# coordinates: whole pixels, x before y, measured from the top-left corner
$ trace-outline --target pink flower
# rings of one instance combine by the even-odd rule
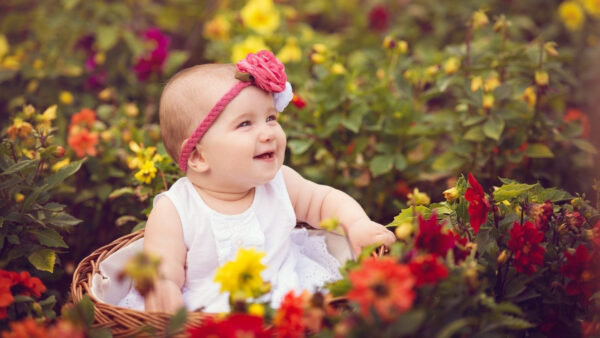
[[[237,63],[237,68],[239,72],[248,73],[252,76],[255,85],[268,92],[277,93],[281,92],[285,89],[287,78],[284,65],[274,56],[272,52],[265,50],[261,50],[255,54],[250,53],[242,60]]]
[[[139,80],[144,81],[153,73],[161,74],[163,65],[168,55],[168,49],[170,42],[170,38],[162,33],[158,28],[152,28],[144,31],[144,38],[148,41],[153,41],[155,44],[155,48],[149,53],[139,59],[136,63],[133,68],[137,75]]]

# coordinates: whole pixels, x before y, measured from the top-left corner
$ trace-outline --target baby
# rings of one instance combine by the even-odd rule
[[[146,226],[143,250],[160,256],[162,278],[144,300],[128,296],[125,306],[146,310],[172,312],[185,305],[188,310],[202,309],[207,312],[228,312],[228,295],[220,293],[214,278],[217,268],[234,258],[240,247],[252,247],[265,252],[263,278],[271,283],[271,304],[276,307],[288,291],[306,289],[312,291],[327,282],[340,278],[338,261],[326,251],[323,238],[308,236],[305,229],[294,229],[298,220],[315,226],[324,218],[337,217],[355,254],[366,246],[375,243],[390,245],[396,237],[383,226],[370,220],[359,204],[347,194],[333,188],[306,180],[291,168],[283,165],[286,146],[286,135],[277,121],[277,116],[291,100],[291,86],[287,80],[283,64],[268,50],[249,55],[235,66],[230,64],[206,64],[182,70],[165,85],[160,101],[160,126],[166,149],[185,174],[168,191],[157,195]]]

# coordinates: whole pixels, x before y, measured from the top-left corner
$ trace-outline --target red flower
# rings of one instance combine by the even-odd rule
[[[600,279],[594,266],[594,260],[587,247],[581,244],[576,249],[574,254],[565,251],[564,254],[568,261],[560,269],[561,274],[570,279],[569,283],[566,286],[565,290],[567,294],[572,295],[581,294],[586,302],[591,295],[600,289]]]
[[[542,204],[533,203],[530,207],[529,212],[530,217],[534,220],[535,225],[541,230],[545,232],[548,228],[548,225],[553,214],[553,203],[549,200],[547,200]]]
[[[563,116],[563,121],[568,123],[578,121],[580,122],[583,129],[582,133],[582,137],[587,139],[589,137],[590,129],[589,117],[578,109],[571,108],[566,111],[568,112]]]
[[[489,203],[485,197],[482,186],[476,180],[470,172],[468,175],[468,180],[470,187],[466,189],[465,196],[465,200],[469,201],[468,211],[471,225],[476,235],[479,230],[480,226],[486,222],[488,214],[490,207]]]
[[[353,287],[347,295],[348,299],[359,304],[362,315],[367,318],[371,318],[371,311],[374,310],[382,319],[387,320],[393,319],[397,315],[405,312],[411,309],[415,297],[415,293],[413,289],[416,281],[408,266],[398,263],[393,259],[388,257],[379,259],[374,257],[370,257],[362,261],[361,266],[357,269],[350,272],[349,277]]]
[[[291,102],[293,104],[298,108],[301,109],[304,107],[305,107],[306,103],[297,93],[294,93]]]
[[[242,60],[237,63],[237,71],[244,73],[248,73],[252,75],[255,85],[268,92],[278,93],[283,91],[286,86],[287,77],[284,66],[269,50],[262,50],[254,54],[255,53],[250,53]]]
[[[538,244],[544,239],[544,233],[538,230],[534,224],[528,221],[526,221],[524,225],[520,225],[518,222],[514,222],[514,224],[510,231],[510,238],[507,244],[509,249],[515,254],[514,261],[515,269],[519,272],[523,272],[530,274],[538,270],[534,265],[542,266],[544,261],[543,255],[544,255],[546,249]]]
[[[19,322],[10,322],[10,332],[2,332],[2,338],[44,338],[49,336],[47,329],[43,326],[39,326],[34,318],[29,317]]]
[[[230,338],[248,337],[259,338],[268,338],[272,337],[272,332],[264,327],[263,317],[239,313],[235,313],[220,321],[217,321],[211,317],[205,319],[201,326],[189,328],[186,333],[192,338],[207,338],[211,337]]]
[[[581,324],[582,333],[582,337],[586,338],[589,337],[596,337],[600,336],[600,322],[590,321],[583,321]]]
[[[6,309],[14,300],[14,294],[19,295],[32,296],[36,298],[40,297],[42,293],[46,291],[46,288],[39,278],[30,276],[29,272],[25,271],[18,272],[4,270],[0,270],[0,319],[6,318],[7,313]]]
[[[20,280],[19,281],[20,285],[23,287],[20,293],[27,296],[32,296],[32,295],[36,298],[40,297],[42,293],[46,291],[46,288],[39,278],[35,277],[31,277],[28,271],[21,271],[19,275]]]
[[[452,234],[454,238],[455,244],[453,248],[453,254],[455,263],[459,263],[465,260],[467,258],[470,253],[470,249],[467,248],[468,238],[464,237],[462,237],[457,233],[450,231]]]
[[[581,215],[581,213],[577,211],[572,211],[574,212],[566,212],[565,216],[567,224],[574,230],[577,228],[581,227],[581,225],[585,222],[585,218]]]
[[[410,271],[416,278],[416,286],[420,287],[426,284],[434,284],[448,276],[448,269],[444,265],[439,262],[439,256],[431,254],[425,254],[427,255],[420,256],[412,260],[409,264]]]
[[[445,257],[447,252],[455,246],[454,237],[451,232],[442,233],[443,227],[437,221],[437,216],[434,212],[430,219],[426,220],[420,215],[418,216],[419,230],[415,238],[415,247],[443,257]]]
[[[388,27],[390,14],[387,8],[383,5],[378,5],[373,7],[368,14],[369,28],[375,31],[381,32],[386,31]]]
[[[274,318],[274,321],[276,337],[304,337],[305,326],[303,322],[304,310],[304,305],[305,299],[303,294],[296,296],[293,291],[289,291],[285,296]]]
[[[162,72],[163,65],[168,55],[168,49],[170,42],[170,38],[162,33],[158,28],[151,28],[144,32],[145,39],[150,42],[154,42],[155,46],[152,51],[139,59],[136,63],[133,68],[136,73],[139,80],[144,81],[153,73],[161,74]]]
[[[90,127],[94,126],[93,125],[96,121],[96,115],[95,111],[92,110],[87,108],[83,108],[81,111],[73,115],[72,114],[70,128],[75,125],[80,125]]]

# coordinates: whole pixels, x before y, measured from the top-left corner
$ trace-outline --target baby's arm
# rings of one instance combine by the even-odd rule
[[[185,270],[186,248],[183,239],[183,232],[181,222],[175,207],[169,198],[162,198],[157,200],[150,214],[146,225],[144,239],[144,251],[161,257],[160,273],[161,277],[156,283],[153,290],[145,298],[145,311],[175,313],[183,304],[181,289],[185,280]]]
[[[365,246],[376,243],[391,245],[395,240],[393,233],[380,224],[371,221],[358,202],[344,192],[325,185],[320,185],[305,179],[292,169],[283,165],[282,170],[290,198],[298,219],[314,226],[319,224],[321,220],[331,217],[337,217],[349,240],[355,254],[359,254]]]

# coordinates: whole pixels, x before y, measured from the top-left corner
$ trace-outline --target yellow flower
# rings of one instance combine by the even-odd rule
[[[70,163],[70,158],[66,157],[68,158],[66,158],[62,160],[57,162],[51,167],[52,171],[56,172],[57,171],[64,167]]]
[[[131,103],[125,103],[124,108],[125,114],[129,117],[135,117],[139,115],[139,110],[138,106],[134,103],[129,102]]]
[[[319,43],[312,45],[312,48],[315,52],[323,54],[324,53],[327,51],[327,47],[323,44]]]
[[[319,227],[328,231],[333,231],[337,229],[339,225],[339,221],[338,221],[337,217],[332,217],[321,220],[319,223]]]
[[[20,203],[24,201],[25,197],[22,193],[16,193],[14,197],[16,203]]]
[[[59,95],[59,101],[64,104],[66,105],[70,105],[73,103],[74,99],[74,98],[71,92],[67,91],[61,91]]]
[[[488,109],[492,108],[494,104],[494,96],[491,94],[485,94],[483,98],[483,100],[482,104],[483,108]]]
[[[235,260],[226,263],[217,270],[214,281],[221,284],[220,292],[229,292],[231,300],[240,300],[257,297],[267,292],[270,288],[269,284],[264,282],[261,276],[261,272],[267,267],[260,261],[266,254],[263,252],[258,252],[252,248],[248,249],[240,248],[236,256]]]
[[[102,52],[97,52],[94,56],[94,62],[98,65],[103,65],[106,60],[106,54]]]
[[[585,19],[584,12],[580,5],[574,1],[564,1],[559,7],[558,11],[561,19],[568,30],[575,31],[580,29]]]
[[[395,234],[398,239],[403,240],[407,239],[410,235],[414,232],[415,228],[411,222],[407,222],[400,224],[395,230]]]
[[[0,34],[0,59],[1,59],[9,52],[10,48],[10,46],[7,39],[6,40],[6,36],[2,34]]]
[[[401,40],[397,42],[398,47],[397,48],[400,53],[403,54],[407,53],[408,49],[408,44],[405,40]]]
[[[480,76],[474,76],[471,81],[471,91],[474,92],[478,91],[482,86],[483,82],[482,77]]]
[[[147,161],[142,164],[142,165],[140,169],[134,176],[136,179],[142,183],[149,184],[156,176],[156,174],[157,170],[152,161]]]
[[[256,316],[263,317],[265,312],[264,306],[262,304],[256,303],[252,303],[248,308],[248,314]]]
[[[449,202],[451,202],[457,199],[459,195],[458,190],[455,186],[444,191],[443,194],[444,198]]]
[[[258,32],[265,35],[270,34],[278,28],[280,19],[279,13],[273,4],[272,0],[250,0],[242,9],[240,13],[243,21],[245,25]]]
[[[494,32],[498,32],[506,29],[506,28],[511,26],[511,22],[505,19],[507,18],[505,17],[503,13],[497,20],[494,24],[493,28]]]
[[[547,72],[545,71],[536,71],[535,74],[535,81],[537,85],[542,86],[547,86],[549,82],[549,76]]]
[[[344,66],[340,63],[337,63],[337,62],[333,64],[331,68],[331,72],[334,74],[338,74],[337,75],[346,73],[346,70]]]
[[[489,92],[493,91],[496,88],[500,85],[500,82],[497,76],[495,75],[491,75],[493,76],[488,77],[484,84],[484,91]]]
[[[51,127],[52,120],[56,119],[56,117],[57,105],[53,105],[49,107],[41,114],[42,115],[37,116],[38,123],[37,128],[40,133],[43,129],[44,130],[48,131]]]
[[[559,55],[557,50],[556,49],[557,43],[553,41],[549,41],[544,44],[544,48],[549,55],[553,56],[557,56]]]
[[[18,58],[15,56],[10,55],[5,57],[1,64],[2,67],[9,70],[18,70],[20,66],[20,62]]]
[[[409,200],[408,203],[410,205],[429,205],[430,203],[430,198],[426,193],[420,192],[418,188],[414,188],[413,192],[408,194],[407,196]]]
[[[237,44],[232,47],[232,62],[235,63],[245,58],[248,53],[255,53],[259,51],[264,49],[268,49],[264,41],[261,37],[255,36],[249,36],[243,41]]]
[[[286,43],[279,52],[277,56],[282,63],[297,62],[301,61],[302,55],[302,50],[298,47],[297,43],[297,39],[294,37],[290,37],[286,39]]]
[[[26,138],[32,133],[33,129],[32,125],[18,117],[13,120],[13,124],[8,128],[7,133],[10,137],[13,141],[17,136],[22,139]]]
[[[388,35],[388,36],[385,37],[382,44],[385,49],[393,49],[398,45],[393,37]]]
[[[486,14],[482,10],[478,10],[472,14],[471,21],[473,25],[473,29],[477,30],[477,29],[486,25],[490,22]]]
[[[439,66],[437,65],[433,65],[431,66],[430,66],[425,69],[425,73],[427,76],[431,76],[435,75],[438,71],[439,70]]]
[[[214,18],[206,23],[204,26],[204,36],[209,39],[216,40],[225,40],[229,38],[230,24],[228,20],[222,15],[219,15]]]
[[[459,59],[455,57],[450,57],[444,64],[444,70],[446,73],[447,74],[454,74],[460,67],[460,61]]]
[[[585,10],[591,15],[595,17],[599,17],[600,15],[600,0],[581,0],[583,4]]]
[[[313,53],[311,56],[311,61],[316,64],[320,64],[324,62],[325,61],[325,57],[322,54],[318,53]]]
[[[129,141],[129,147],[136,155],[136,157],[130,157],[127,159],[128,167],[131,169],[140,168],[141,170],[147,162],[151,162],[153,165],[157,162],[161,162],[164,158],[163,156],[157,153],[157,147],[151,146],[144,148],[143,145],[137,143],[133,141]]]
[[[522,95],[523,99],[529,106],[533,108],[535,105],[537,101],[537,95],[534,87],[530,86],[529,85],[524,91]]]

